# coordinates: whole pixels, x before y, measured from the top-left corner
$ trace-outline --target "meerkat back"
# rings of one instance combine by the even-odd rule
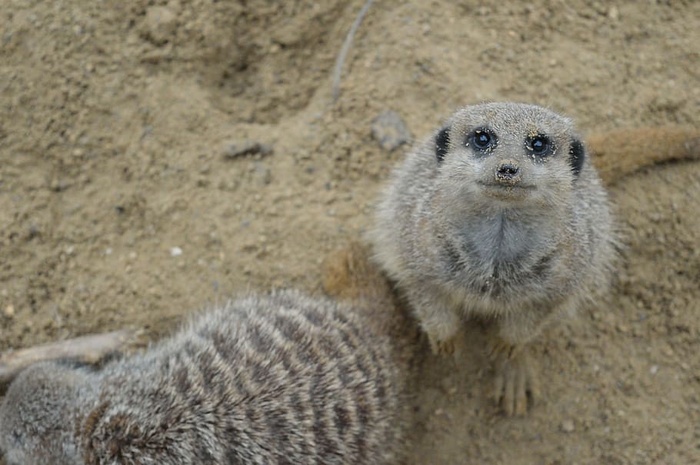
[[[402,373],[392,360],[392,341],[367,330],[367,324],[350,307],[324,299],[312,299],[295,292],[278,292],[266,297],[252,296],[234,301],[223,308],[206,313],[170,339],[137,356],[113,363],[89,380],[100,388],[67,397],[62,406],[48,405],[45,396],[35,396],[34,377],[18,379],[12,386],[18,400],[38,413],[30,420],[16,411],[17,404],[5,401],[0,408],[0,446],[13,465],[46,463],[47,457],[57,464],[159,464],[174,465],[197,464],[385,464],[395,455],[401,438]],[[59,432],[47,438],[39,448],[36,435],[50,422]],[[83,389],[84,380],[78,377],[69,390]],[[56,416],[66,418],[62,426],[53,420]],[[61,456],[67,443],[72,452]],[[61,372],[61,378],[72,377],[72,373]]]

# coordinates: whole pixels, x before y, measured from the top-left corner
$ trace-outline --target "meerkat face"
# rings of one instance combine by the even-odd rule
[[[52,363],[36,365],[25,370],[10,386],[3,402],[0,406],[0,453],[4,455],[8,465],[23,465],[37,463],[51,463],[56,465],[81,464],[76,446],[71,439],[75,420],[72,415],[73,409],[69,408],[75,396],[74,387],[78,378],[82,378],[78,372]]]
[[[541,204],[553,201],[559,201],[572,191],[585,161],[585,151],[583,145],[575,135],[570,121],[546,109],[531,105],[508,103],[492,103],[467,107],[455,114],[448,126],[439,131],[435,137],[435,155],[439,172],[436,179],[445,195],[452,193],[459,198],[465,198],[464,194],[473,193],[469,198],[487,199],[491,202],[507,204],[530,202]]]

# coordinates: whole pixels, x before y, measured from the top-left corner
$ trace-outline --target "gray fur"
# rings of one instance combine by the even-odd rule
[[[249,296],[203,314],[172,337],[138,355],[112,362],[97,372],[48,362],[26,369],[11,386],[0,408],[0,446],[9,465],[79,465],[291,464],[385,464],[394,458],[400,444],[405,380],[409,367],[400,341],[379,314],[370,320],[370,312],[326,299],[312,299],[292,290],[264,296]]]
[[[579,140],[570,120],[541,107],[512,103],[491,103],[465,107],[448,120],[449,147],[436,157],[436,134],[412,151],[394,173],[380,200],[374,230],[370,232],[376,259],[404,293],[435,348],[456,336],[463,316],[477,316],[496,321],[499,336],[507,345],[523,344],[536,337],[545,322],[557,312],[574,310],[580,303],[608,287],[616,242],[608,199],[597,174],[586,156],[578,173],[572,167],[568,154],[574,140]],[[468,139],[471,131],[487,126],[498,138],[496,148],[480,153]],[[553,154],[539,159],[524,143],[535,134],[544,134],[555,144]],[[503,163],[519,166],[518,178],[499,183],[495,173]]]

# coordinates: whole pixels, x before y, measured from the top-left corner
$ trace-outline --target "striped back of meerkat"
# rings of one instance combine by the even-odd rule
[[[398,414],[401,408],[402,374],[392,361],[391,341],[377,336],[354,310],[328,300],[308,298],[296,292],[286,291],[263,297],[252,296],[229,303],[223,308],[206,313],[174,337],[142,355],[106,368],[100,400],[82,423],[79,431],[88,464],[186,464],[199,463],[222,464],[385,464],[392,456],[400,437]]]

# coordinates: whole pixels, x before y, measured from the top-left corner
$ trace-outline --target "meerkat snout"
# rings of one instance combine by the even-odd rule
[[[506,160],[496,166],[495,177],[496,182],[504,185],[511,186],[518,184],[521,180],[522,177],[520,168],[517,162],[513,160]]]

